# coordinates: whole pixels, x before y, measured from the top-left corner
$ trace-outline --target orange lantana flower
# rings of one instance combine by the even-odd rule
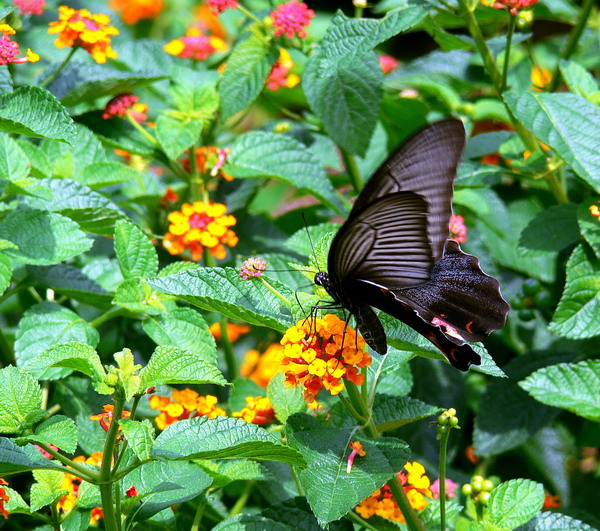
[[[154,19],[160,14],[163,9],[163,0],[110,0],[109,5],[110,7],[119,13],[123,21],[128,25],[133,25],[142,19]]]
[[[90,417],[91,420],[96,420],[100,421],[100,424],[103,429],[108,432],[112,421],[114,409],[114,405],[110,404],[105,404],[103,408],[104,413],[97,414]],[[125,409],[122,413],[122,418],[126,418],[130,417],[131,413],[130,411],[125,411]]]
[[[247,422],[259,425],[264,425],[274,421],[275,419],[275,415],[273,407],[269,398],[260,396],[256,397],[249,396],[245,398],[246,403],[246,407],[238,412],[233,412],[232,417],[241,418]]]
[[[233,323],[227,323],[227,335],[231,343],[236,342],[241,336],[246,334],[250,332],[251,328],[247,325],[241,325]],[[221,322],[216,322],[209,327],[209,331],[217,341],[221,340]]]
[[[271,344],[262,355],[256,350],[249,350],[246,354],[243,362],[240,368],[241,375],[251,380],[261,387],[266,388],[270,380],[280,370],[283,347],[281,344]]]
[[[78,477],[69,473],[65,473],[61,487],[61,490],[66,490],[70,493],[60,498],[57,504],[57,508],[62,512],[66,513],[72,510],[76,502],[82,480]],[[93,466],[100,467],[102,460],[102,452],[94,452],[87,458],[84,456],[78,456],[73,459],[74,462],[81,463],[85,463]],[[90,518],[90,525],[96,524],[99,519],[103,517],[103,511],[101,507],[97,507],[92,510]]]
[[[6,519],[8,518],[9,514],[8,510],[5,509],[4,504],[9,501],[10,498],[6,492],[6,490],[1,486],[9,484],[2,478],[0,478],[0,514]]]
[[[218,401],[217,397],[211,395],[201,396],[196,392],[190,389],[173,390],[170,398],[156,395],[150,396],[149,403],[150,407],[161,412],[155,419],[157,427],[162,430],[176,421],[199,416],[207,416],[210,418],[214,418],[218,416],[226,416],[226,411],[216,405]]]

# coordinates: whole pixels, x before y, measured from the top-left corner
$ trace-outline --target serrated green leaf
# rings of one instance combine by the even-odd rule
[[[18,250],[6,250],[7,254],[26,264],[41,265],[52,265],[77,256],[87,251],[91,248],[93,241],[80,230],[78,224],[68,218],[57,213],[30,209],[17,209],[7,215],[0,225],[0,237],[9,240],[18,246]]]
[[[600,201],[595,198],[586,201],[578,206],[577,217],[581,233],[587,242],[592,248],[599,259],[600,257],[600,217],[592,215],[591,208],[593,207],[600,208]]]
[[[43,507],[49,505],[61,497],[69,493],[68,489],[61,489],[64,477],[64,473],[51,470],[38,470],[34,472],[34,476],[37,482],[32,485],[30,495],[30,503],[32,511],[37,511]]]
[[[220,97],[215,85],[220,81],[220,76],[215,70],[206,70],[198,72],[192,70],[178,65],[171,77],[173,85],[168,89],[178,111],[187,115],[191,118],[202,119],[211,119],[217,111],[219,107]]]
[[[146,283],[138,278],[130,278],[123,281],[117,288],[113,299],[113,303],[135,313],[142,313],[150,315],[157,315],[166,311],[166,309],[163,303]]]
[[[333,187],[320,163],[302,143],[288,136],[279,134],[260,131],[254,131],[239,136],[232,145],[224,170],[228,174],[238,178],[269,177],[288,183],[305,192],[311,193],[339,213],[344,213],[344,209]]]
[[[289,416],[295,413],[306,410],[306,404],[302,395],[302,390],[298,387],[287,387],[284,385],[285,375],[280,372],[271,378],[267,387],[267,395],[273,406],[277,418],[281,423],[285,424]]]
[[[577,222],[577,206],[573,204],[562,204],[560,205],[555,205],[540,213],[525,227],[520,236],[519,245],[528,249],[547,251],[559,251],[571,245],[580,239],[579,228]]]
[[[19,493],[13,489],[7,486],[3,486],[3,490],[4,489],[9,499],[4,505],[5,509],[11,514],[31,514],[31,510],[25,501]]]
[[[287,525],[277,522],[271,519],[260,515],[252,514],[239,514],[220,521],[217,525],[213,527],[213,531],[290,531],[291,527]]]
[[[134,421],[130,419],[120,419],[119,424],[122,429],[125,438],[138,459],[142,461],[150,459],[150,453],[152,448],[154,431],[150,424],[146,422]]]
[[[49,347],[58,343],[63,343],[71,341],[79,341],[94,346],[98,345],[99,333],[74,312],[53,302],[47,301],[32,306],[22,317],[16,334],[15,349],[15,356],[18,366],[28,370],[30,365],[35,363],[37,356]],[[50,369],[37,377],[41,379],[53,379],[60,378],[70,373],[70,370],[60,369]]]
[[[580,95],[572,94],[557,94],[532,92],[507,92],[504,98],[514,115],[542,141],[549,146],[583,179],[598,192],[600,192],[600,159],[598,155],[597,134],[596,136],[597,125],[600,121],[600,109]]]
[[[567,264],[567,277],[564,291],[549,327],[551,331],[561,336],[576,339],[589,338],[600,334],[600,321],[597,317],[600,313],[600,260],[594,254],[590,248],[584,245],[579,245],[573,252]]]
[[[285,243],[285,245],[288,249],[305,256],[309,256],[313,253],[314,249],[313,247],[315,242],[319,242],[326,234],[338,232],[340,224],[326,223],[308,227],[308,229],[303,228],[294,233]]]
[[[576,62],[559,59],[559,65],[561,74],[568,87],[571,92],[579,94],[587,98],[599,90],[599,85],[590,72],[589,72],[582,66]]]
[[[104,163],[108,161],[107,151],[97,136],[91,130],[80,124],[76,124],[77,135],[72,147],[72,154],[75,166],[74,169],[74,176],[78,177],[83,169],[91,165]]]
[[[529,521],[542,507],[544,499],[544,490],[542,484],[526,479],[517,479],[502,483],[491,491],[488,506],[489,517],[493,523],[501,527],[505,527],[513,529]]]
[[[587,360],[576,364],[561,364],[545,367],[535,372],[519,383],[521,387],[537,400],[547,405],[566,409],[578,415],[591,420],[600,421],[600,360]]]
[[[0,179],[10,182],[18,183],[21,179],[25,179],[29,174],[29,161],[26,155],[20,147],[18,143],[6,134],[0,134]]]
[[[26,442],[36,443],[37,444],[42,443],[55,446],[69,454],[74,453],[77,447],[78,432],[74,421],[68,417],[61,415],[56,415],[43,422],[35,428],[34,434],[17,438],[19,444]]]
[[[244,459],[232,459],[219,461],[199,460],[194,461],[201,466],[213,479],[212,488],[220,488],[234,481],[245,480],[259,480],[274,479],[265,466],[261,463]]]
[[[542,511],[531,520],[519,528],[519,531],[597,531],[597,528],[591,526],[577,519],[567,515],[552,511]]]
[[[158,269],[158,257],[155,248],[144,233],[134,224],[125,220],[121,220],[115,226],[115,250],[121,270],[125,279],[134,278],[143,278],[156,276]]]
[[[202,458],[207,459],[240,458],[249,458],[261,460],[272,460],[304,467],[305,461],[301,454],[289,447],[282,444],[279,438],[256,425],[248,423],[240,419],[224,417],[219,417],[212,419],[204,416],[182,420],[169,426],[157,437],[152,452],[152,456],[174,460]]]
[[[283,331],[293,323],[287,306],[282,300],[259,281],[246,281],[240,278],[238,271],[232,268],[224,268],[205,268],[188,270],[178,273],[149,280],[148,284],[159,292],[175,295],[197,306],[206,310],[219,312],[231,318],[241,320],[255,325],[264,326]],[[293,293],[288,287],[272,279],[268,283],[289,301],[293,300]]]
[[[142,379],[141,387],[146,388],[166,384],[198,384],[209,383],[226,386],[227,382],[216,365],[216,360],[210,361],[203,359],[196,354],[180,348],[168,346],[159,346],[155,350],[146,366],[139,372]]]
[[[180,119],[165,115],[160,115],[156,123],[156,137],[165,152],[170,160],[176,161],[184,151],[196,143],[199,139],[204,124],[203,120],[196,119],[192,120],[188,118]]]
[[[407,444],[399,439],[387,438],[370,439],[356,434],[352,428],[342,429],[333,429],[322,426],[316,419],[304,414],[296,414],[288,419],[287,429],[289,444],[303,455],[307,462],[307,468],[298,473],[300,481],[312,510],[321,525],[338,519],[379,488],[401,470],[410,454]],[[355,459],[351,472],[347,473],[347,459],[350,452],[349,443],[357,440],[361,442],[366,452],[366,456]]]
[[[0,370],[0,387],[3,391],[0,395],[0,433],[17,433],[21,430],[21,426],[30,414],[39,410],[42,405],[42,394],[41,389],[36,379],[27,372],[13,366],[8,366]]]
[[[141,177],[140,172],[134,168],[117,162],[108,161],[91,164],[85,167],[77,178],[79,182],[93,189],[101,188],[130,181]]]
[[[0,296],[4,293],[10,284],[12,276],[12,264],[9,258],[3,254],[0,254]]]
[[[31,137],[44,138],[59,140],[69,143],[73,141],[76,133],[73,120],[62,105],[50,92],[35,86],[19,87],[12,92],[6,93],[0,96],[0,130],[13,134],[20,134]]]
[[[61,469],[63,466],[45,458],[33,445],[29,444],[23,447],[17,446],[12,438],[0,437],[0,474],[3,476],[42,468],[47,469]]]
[[[95,257],[82,268],[81,269],[81,273],[88,278],[93,278],[98,285],[102,287],[102,289],[108,292],[114,292],[120,283],[124,280],[117,261],[115,258],[109,258],[105,256],[98,256],[100,257]]]
[[[177,308],[166,313],[162,313],[154,316],[150,315],[142,323],[143,330],[154,340],[157,345],[178,347],[196,355],[205,361],[214,361],[217,357],[216,343],[200,313],[190,308]]]
[[[406,396],[401,397],[377,394],[374,403],[372,416],[375,424],[380,432],[393,430],[409,423],[424,419],[433,415],[439,412],[440,408]]]
[[[252,32],[249,37],[239,42],[228,57],[227,64],[219,85],[223,119],[227,119],[234,114],[247,108],[259,95],[264,85],[265,80],[278,56],[277,50],[270,44],[269,40],[262,35],[258,32]]]
[[[61,367],[66,368],[80,372],[91,378],[96,384],[102,381],[106,374],[100,358],[94,348],[88,344],[75,341],[56,344],[51,346],[38,355],[31,363],[27,365],[27,370],[36,375],[43,374],[46,369],[52,367]]]

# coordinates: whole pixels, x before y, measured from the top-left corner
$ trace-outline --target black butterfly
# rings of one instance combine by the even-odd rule
[[[331,297],[354,316],[359,330],[371,348],[381,354],[387,353],[387,342],[383,326],[372,307],[376,307],[409,325],[439,348],[453,366],[464,371],[472,364],[479,365],[482,358],[464,341],[481,341],[493,331],[504,326],[510,307],[500,294],[498,281],[482,272],[477,258],[462,252],[458,243],[448,238],[454,177],[466,142],[464,126],[460,120],[449,119],[427,126],[399,147],[373,175],[357,198],[348,218],[334,238],[328,256],[328,272],[316,273],[315,283],[325,288]]]

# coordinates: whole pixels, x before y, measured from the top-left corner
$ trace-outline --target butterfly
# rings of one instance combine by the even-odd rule
[[[359,330],[370,347],[382,355],[388,351],[385,331],[373,307],[383,311],[410,326],[436,346],[454,367],[466,372],[471,364],[480,365],[481,357],[465,342],[482,340],[493,331],[503,327],[510,307],[501,295],[498,280],[482,272],[477,257],[462,252],[458,243],[448,237],[454,181],[466,141],[465,130],[461,120],[448,119],[426,126],[395,150],[373,175],[357,198],[347,220],[335,235],[328,254],[327,270],[316,273],[314,282],[325,289],[335,302],[353,314]]]

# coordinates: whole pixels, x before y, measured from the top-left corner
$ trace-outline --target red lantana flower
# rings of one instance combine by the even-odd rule
[[[238,6],[238,0],[207,0],[205,5],[211,9],[217,15],[229,9],[236,9]]]
[[[272,20],[276,36],[280,36],[285,35],[289,38],[293,38],[297,34],[299,38],[304,38],[308,35],[304,28],[309,26],[311,22],[311,18],[315,17],[315,12],[309,8],[305,3],[297,0],[290,0],[290,1],[280,5],[272,12],[270,16]]]

